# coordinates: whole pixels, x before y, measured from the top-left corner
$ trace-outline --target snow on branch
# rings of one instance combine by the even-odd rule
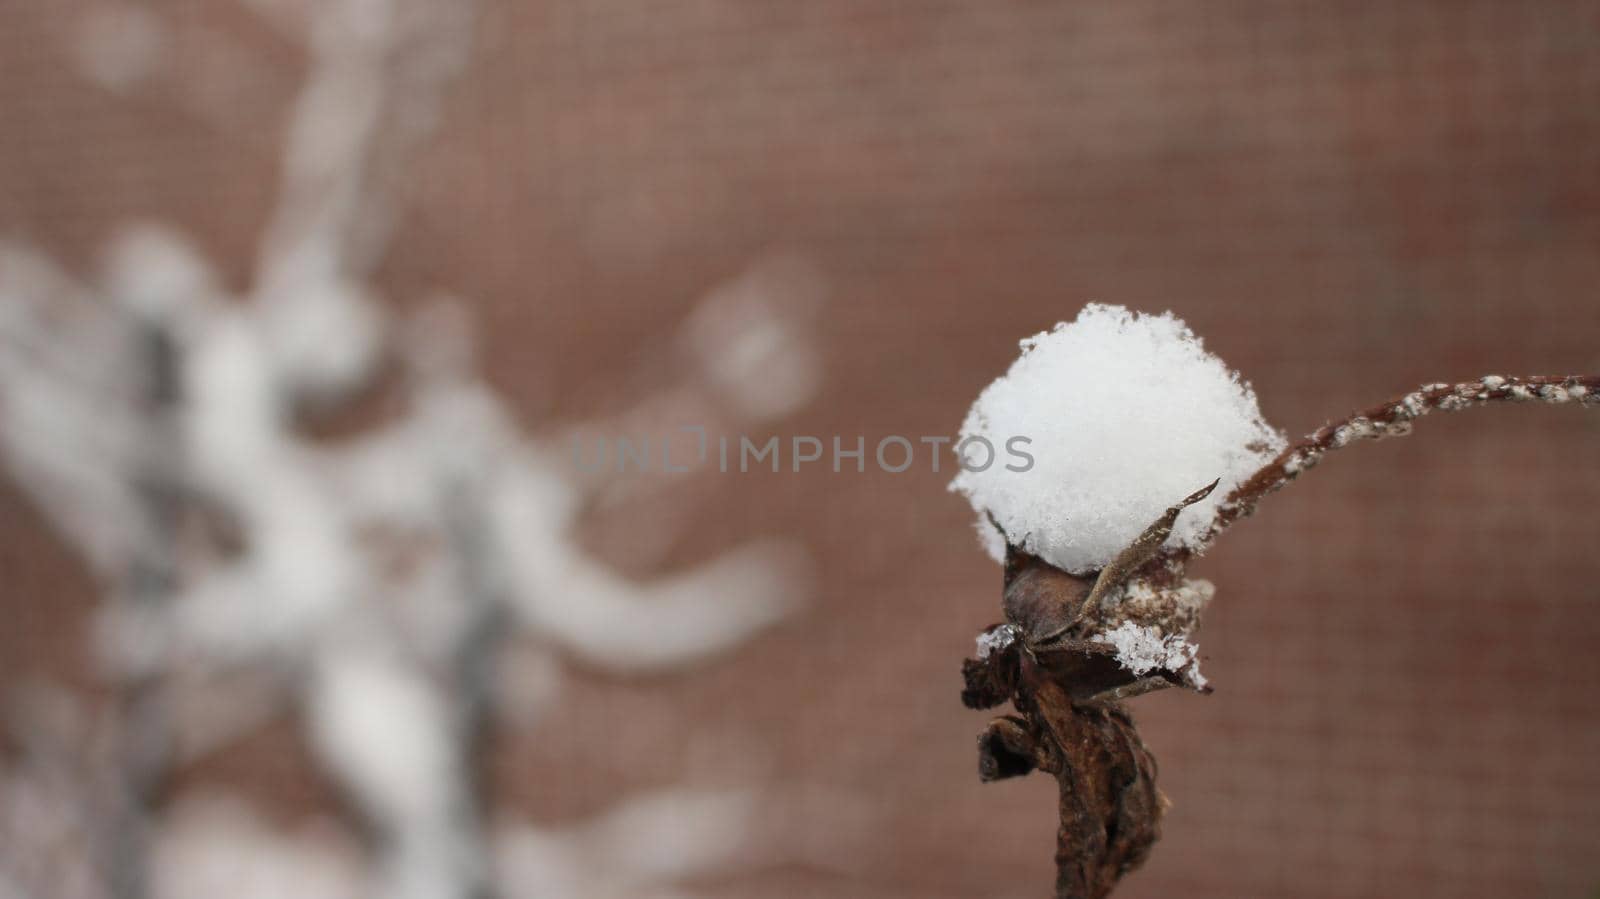
[[[995,718],[979,737],[979,774],[983,781],[1022,775],[1038,768],[1056,775],[1060,792],[1056,895],[1065,899],[1107,896],[1127,872],[1142,862],[1157,839],[1164,806],[1155,787],[1155,765],[1122,701],[1173,685],[1209,692],[1191,636],[1214,590],[1208,581],[1184,579],[1184,566],[1230,525],[1331,452],[1359,441],[1405,434],[1424,415],[1502,402],[1600,405],[1600,376],[1487,377],[1458,384],[1433,384],[1325,426],[1291,446],[1261,420],[1253,393],[1172,316],[1142,316],[1106,306],[1088,306],[1076,321],[1024,341],[1022,357],[978,398],[962,428],[963,437],[999,441],[1026,435],[1039,462],[1034,468],[966,470],[951,484],[979,511],[982,542],[1004,561],[1002,605],[1006,620],[979,635],[975,657],[964,661],[964,705],[986,709],[1011,701],[1018,713]]]
[[[497,881],[496,846],[518,835],[571,850],[542,873],[518,869],[538,884],[556,881],[574,858],[599,868],[628,853],[615,894],[658,894],[676,878],[711,871],[729,860],[725,848],[698,843],[772,823],[756,791],[679,789],[680,803],[641,806],[632,801],[591,827],[507,834],[482,787],[476,749],[486,725],[534,721],[538,710],[508,705],[555,696],[563,657],[631,673],[692,664],[742,644],[798,609],[806,595],[807,552],[789,540],[752,540],[697,564],[646,579],[627,578],[585,553],[573,532],[602,489],[617,504],[631,499],[612,485],[584,482],[562,467],[557,435],[585,423],[549,423],[529,433],[476,371],[468,322],[449,302],[395,321],[371,277],[395,218],[404,154],[437,120],[443,85],[464,60],[472,6],[434,0],[341,0],[303,6],[311,65],[291,114],[278,200],[257,247],[255,276],[244,297],[227,296],[194,243],[162,224],[125,227],[111,243],[101,279],[78,278],[37,248],[0,245],[0,450],[10,475],[94,570],[106,594],[92,637],[119,703],[94,726],[109,735],[111,782],[87,759],[76,777],[50,773],[52,791],[75,790],[98,891],[119,897],[211,895],[215,874],[247,855],[265,883],[304,884],[306,892],[426,898],[525,893],[525,884]],[[813,396],[821,365],[790,314],[817,302],[818,280],[804,261],[778,257],[716,293],[685,326],[688,362],[698,366],[661,389],[702,409],[731,407],[730,418],[785,415]],[[363,865],[348,846],[332,855],[228,805],[208,807],[206,827],[161,804],[154,787],[177,769],[279,717],[291,717],[373,843]],[[308,403],[336,414],[345,398],[378,382],[380,356],[397,360],[405,413],[356,437],[330,443],[303,434],[296,412]],[[20,866],[4,842],[40,848],[42,837],[0,820],[0,893]],[[16,775],[0,768],[0,805],[37,787],[36,765]],[[514,648],[536,685],[514,694],[499,662]],[[706,809],[708,831],[684,831],[667,811]],[[684,859],[669,865],[650,855],[652,844],[676,838]]]
[[[1204,544],[1235,522],[1252,514],[1261,500],[1293,481],[1319,463],[1327,453],[1362,441],[1411,434],[1413,422],[1433,412],[1452,412],[1501,402],[1600,405],[1600,375],[1534,376],[1523,377],[1488,375],[1478,379],[1455,384],[1434,383],[1326,425],[1288,447],[1229,492],[1220,503],[1200,545]],[[1187,554],[1189,548],[1182,548],[1172,555]]]

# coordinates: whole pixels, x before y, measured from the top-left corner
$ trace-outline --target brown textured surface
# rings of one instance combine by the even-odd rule
[[[772,248],[809,256],[833,287],[820,332],[829,372],[818,400],[778,426],[787,434],[933,434],[953,431],[977,390],[1013,358],[1016,340],[1096,300],[1177,312],[1257,386],[1266,416],[1295,435],[1418,383],[1496,373],[1593,371],[1600,367],[1600,9],[1594,2],[1256,3],[655,3],[487,3],[475,60],[449,95],[444,136],[414,160],[412,202],[381,283],[399,305],[443,287],[470,299],[482,321],[490,375],[533,423],[612,412],[653,382],[674,325],[705,290]],[[1119,896],[1586,896],[1600,885],[1600,652],[1600,465],[1600,417],[1580,409],[1521,406],[1439,417],[1411,437],[1342,452],[1235,529],[1192,570],[1219,585],[1200,643],[1215,696],[1157,695],[1133,705],[1172,802],[1160,848]],[[500,745],[494,763],[501,794],[543,819],[573,819],[637,788],[674,781],[713,745],[760,745],[774,775],[856,790],[879,816],[862,878],[785,868],[702,886],[712,896],[1034,896],[1050,881],[1053,798],[1026,779],[982,786],[972,774],[972,734],[982,719],[957,705],[951,662],[996,615],[997,570],[975,547],[965,506],[922,466],[905,475],[812,473],[702,479],[691,534],[664,561],[698,559],[746,533],[793,533],[809,541],[824,575],[805,616],[729,661],[658,684],[574,676],[563,704],[534,738]],[[238,285],[269,198],[284,109],[300,75],[300,52],[233,3],[199,0],[155,6],[175,27],[162,68],[131,96],[112,96],[78,76],[69,47],[86,0],[0,0],[0,228],[86,266],[116,220],[167,217],[192,232]],[[84,678],[81,632],[91,588],[9,490],[0,496],[0,677],[28,668]],[[254,745],[213,763],[207,776],[248,784],[289,807],[319,800],[286,750]]]
[[[1123,877],[1143,863],[1160,834],[1160,822],[1166,804],[1157,786],[1157,763],[1141,739],[1125,705],[1087,698],[1097,693],[1080,662],[1065,671],[1046,662],[1021,638],[980,658],[963,660],[963,704],[978,710],[1009,701],[1016,714],[1005,714],[991,721],[978,738],[979,778],[987,783],[1040,771],[1056,777],[1059,792],[1055,894],[1058,899],[1100,899],[1114,891]],[[1100,656],[1124,683],[1132,680],[1115,662]],[[1054,654],[1086,657],[1066,648]]]

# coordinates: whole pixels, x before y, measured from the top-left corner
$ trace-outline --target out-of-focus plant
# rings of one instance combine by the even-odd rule
[[[0,770],[0,895],[8,883],[30,896],[315,896],[638,895],[769,850],[785,822],[817,819],[774,794],[682,787],[631,800],[591,824],[557,832],[510,824],[482,783],[476,746],[491,721],[527,723],[557,690],[562,654],[614,671],[645,672],[696,662],[736,646],[789,613],[803,599],[806,553],[783,540],[753,541],[691,568],[646,582],[626,578],[582,551],[573,528],[593,497],[625,503],[636,485],[580,481],[563,465],[559,439],[576,421],[529,436],[474,369],[471,330],[460,307],[444,300],[397,320],[378,299],[371,272],[386,248],[404,156],[436,122],[442,87],[466,58],[472,8],[446,0],[344,0],[261,9],[310,45],[310,68],[291,115],[276,208],[262,235],[249,291],[230,297],[188,239],[160,224],[126,228],[112,244],[101,277],[74,276],[35,247],[0,247],[0,445],[9,474],[94,572],[105,593],[94,640],[114,701],[109,709],[40,684],[7,695],[19,762]],[[781,294],[792,268],[778,263],[720,291],[685,329],[684,345],[703,368],[661,395],[733,421],[786,412],[810,396],[816,369]],[[279,832],[224,796],[174,809],[163,788],[174,772],[286,714],[300,723],[317,760],[371,836],[368,849],[319,831]],[[406,414],[367,433],[336,441],[311,439],[300,424],[308,410],[325,417],[385,376],[399,379]],[[499,663],[510,645],[535,684],[508,697]],[[749,378],[778,351],[792,378]],[[110,69],[116,89],[129,90],[128,60]]]

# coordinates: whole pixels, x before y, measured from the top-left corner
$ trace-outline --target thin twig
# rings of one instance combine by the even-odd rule
[[[1230,525],[1252,514],[1261,501],[1319,463],[1325,454],[1365,439],[1373,440],[1409,434],[1414,421],[1434,411],[1456,411],[1496,402],[1536,402],[1600,405],[1600,375],[1502,377],[1493,375],[1455,384],[1435,383],[1326,425],[1290,446],[1225,496],[1201,545],[1207,545]],[[1187,550],[1168,550],[1163,559],[1180,563],[1193,554]]]

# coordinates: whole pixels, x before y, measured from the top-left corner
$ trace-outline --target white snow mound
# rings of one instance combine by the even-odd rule
[[[1171,313],[1144,315],[1120,307],[1090,304],[1074,320],[1021,341],[1022,356],[978,397],[961,428],[961,441],[980,436],[995,448],[993,461],[984,471],[962,470],[949,487],[967,496],[977,512],[985,549],[999,561],[1004,547],[986,517],[992,516],[1018,546],[1067,571],[1081,575],[1103,567],[1170,506],[1217,478],[1221,482],[1207,499],[1182,511],[1167,544],[1197,549],[1221,498],[1285,447],[1285,438],[1262,419],[1254,392]],[[982,444],[973,443],[964,455],[973,468],[987,460]],[[1026,472],[1027,460],[1007,451],[1008,441],[1021,437],[1031,442],[1010,444],[1035,459]]]

